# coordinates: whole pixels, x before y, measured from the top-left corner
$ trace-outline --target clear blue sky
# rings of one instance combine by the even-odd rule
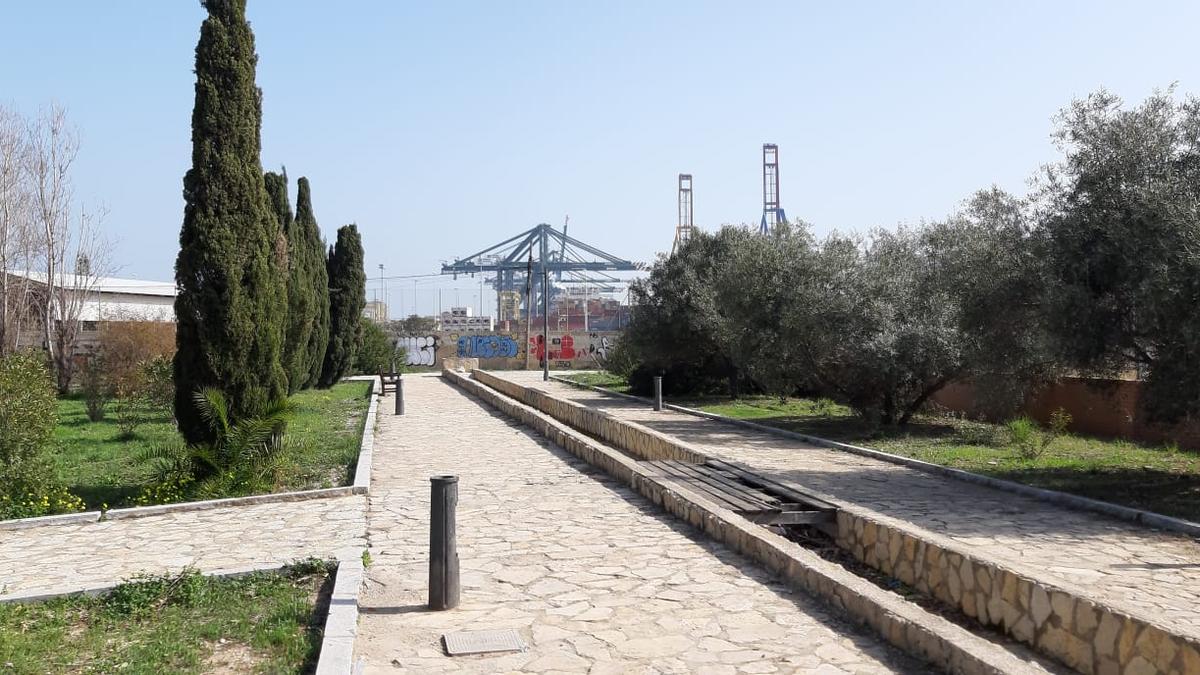
[[[542,221],[558,225],[570,213],[572,234],[623,257],[646,262],[671,246],[678,172],[694,173],[696,224],[709,229],[726,222],[757,222],[761,211],[760,152],[763,141],[780,144],[783,203],[789,216],[814,222],[819,230],[858,230],[944,216],[972,191],[994,183],[1019,193],[1036,167],[1057,157],[1049,141],[1052,115],[1072,99],[1104,85],[1132,102],[1177,80],[1183,93],[1200,91],[1200,59],[1195,49],[1200,3],[1031,2],[809,3],[726,2],[356,2],[249,0],[259,56],[258,81],[264,92],[263,165],[310,177],[318,219],[327,238],[343,223],[359,223],[370,274],[422,274]],[[124,275],[170,280],[182,214],[181,179],[189,164],[194,48],[204,13],[197,1],[49,1],[0,4],[0,99],[30,113],[49,99],[65,104],[84,141],[75,178],[80,196],[109,206],[108,225]],[[420,311],[431,312],[440,286],[447,306],[456,284],[421,280],[417,288]],[[405,290],[405,313],[411,311],[413,286],[407,281],[390,284]],[[471,302],[472,283],[458,282],[461,303]]]

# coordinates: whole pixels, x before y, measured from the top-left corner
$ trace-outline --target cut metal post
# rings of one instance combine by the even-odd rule
[[[401,377],[397,377],[395,381],[395,410],[394,415],[404,415],[403,381]]]
[[[447,610],[458,606],[460,597],[459,561],[456,548],[456,507],[458,499],[458,476],[435,476],[430,478],[432,499],[430,537],[429,587],[429,608],[433,610]]]
[[[654,411],[661,411],[663,408],[662,385],[662,376],[654,376]]]

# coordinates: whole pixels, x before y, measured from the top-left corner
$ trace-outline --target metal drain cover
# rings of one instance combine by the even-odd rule
[[[526,647],[517,631],[513,629],[464,631],[444,634],[442,637],[446,653],[450,656],[500,652],[525,651]]]

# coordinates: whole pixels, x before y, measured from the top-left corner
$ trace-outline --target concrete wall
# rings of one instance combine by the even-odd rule
[[[477,358],[481,368],[495,370],[539,369],[547,351],[541,332],[534,332],[527,341],[524,332],[443,332],[400,338],[398,344],[407,350],[407,365],[415,367],[425,366],[440,369],[447,358]],[[550,332],[549,351],[550,369],[560,370],[601,368],[620,336],[619,332]]]
[[[1122,438],[1147,442],[1174,442],[1185,448],[1200,449],[1200,422],[1184,423],[1171,426],[1157,426],[1145,420],[1139,409],[1143,388],[1143,382],[1128,380],[1105,380],[1082,378],[1065,378],[1038,390],[1028,396],[1019,412],[1045,423],[1056,409],[1063,408],[1072,416],[1071,431],[1104,437]],[[933,402],[949,410],[975,416],[981,416],[977,391],[973,384],[967,382],[948,385],[932,397]]]

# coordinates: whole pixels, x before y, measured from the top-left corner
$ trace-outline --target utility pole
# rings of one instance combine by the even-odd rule
[[[525,370],[529,370],[529,365],[530,345],[532,344],[531,329],[532,313],[533,307],[531,294],[533,281],[532,254],[531,249],[527,267],[525,297],[526,333],[526,347]]]
[[[548,316],[550,291],[549,280],[549,271],[547,263],[547,238],[543,235],[540,239],[540,258],[543,275],[543,286],[542,290],[543,312],[543,381],[549,381],[549,362],[550,350],[549,327],[549,314]]]
[[[386,308],[388,301],[386,287],[386,282],[384,278],[384,266],[381,262],[378,266],[380,274],[380,279],[383,298],[383,307]],[[377,320],[381,323],[387,320],[386,312],[377,312]]]

